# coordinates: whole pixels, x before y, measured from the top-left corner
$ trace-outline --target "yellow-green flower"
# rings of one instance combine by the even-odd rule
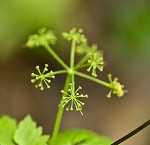
[[[123,96],[125,92],[124,87],[125,86],[119,83],[121,82],[118,82],[118,78],[115,77],[113,81],[112,79],[112,75],[110,73],[108,76],[109,82],[110,80],[111,89],[107,96],[109,99],[111,96],[111,94],[115,94],[119,97],[122,97]]]
[[[99,53],[94,53],[96,54],[91,55],[89,60],[88,61],[89,65],[90,65],[88,69],[87,70],[88,72],[92,71],[92,76],[97,77],[96,69],[100,70],[98,71],[103,71],[103,64],[104,64],[103,60],[103,56]]]
[[[31,76],[32,77],[34,78],[32,79],[31,80],[32,83],[36,83],[35,87],[38,88],[40,88],[40,90],[44,90],[44,83],[48,89],[49,87],[50,89],[50,85],[49,85],[51,81],[49,78],[55,78],[54,74],[53,76],[53,71],[51,71],[47,73],[46,73],[48,70],[48,64],[45,64],[45,69],[44,67],[43,72],[41,72],[39,66],[36,66],[36,68],[39,74],[32,73]]]
[[[81,111],[79,112],[83,115],[82,111],[82,107],[84,104],[83,102],[78,99],[81,98],[88,98],[88,95],[79,94],[78,91],[82,89],[80,85],[76,91],[73,90],[72,83],[68,84],[70,85],[70,89],[69,87],[68,92],[66,92],[63,90],[62,89],[61,93],[64,94],[62,101],[61,101],[59,106],[62,105],[60,106],[65,107],[67,105],[66,109],[67,111],[72,110],[74,110],[74,106],[76,109],[76,111]]]

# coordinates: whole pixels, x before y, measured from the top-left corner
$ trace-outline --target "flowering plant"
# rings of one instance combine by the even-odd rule
[[[60,133],[59,129],[64,110],[70,111],[74,110],[83,114],[84,99],[88,98],[87,94],[78,93],[83,88],[80,86],[76,87],[76,76],[89,80],[104,86],[110,90],[107,96],[109,99],[113,94],[120,98],[124,95],[124,86],[119,82],[117,78],[112,79],[112,75],[108,73],[108,83],[98,78],[98,71],[103,71],[104,65],[103,53],[98,49],[96,44],[89,46],[87,39],[83,33],[83,30],[74,28],[67,32],[62,33],[63,38],[70,42],[71,42],[70,56],[70,60],[69,65],[64,62],[63,59],[58,56],[52,48],[52,47],[56,42],[57,38],[51,30],[47,31],[45,27],[39,30],[38,34],[31,35],[27,41],[26,46],[32,49],[40,46],[44,47],[53,58],[62,66],[62,70],[49,70],[49,65],[45,63],[45,67],[42,71],[39,66],[36,66],[36,72],[31,74],[31,82],[34,83],[36,88],[43,90],[46,88],[50,88],[50,83],[52,79],[56,78],[56,76],[61,74],[66,75],[66,80],[64,84],[64,89],[60,91],[62,95],[60,102],[58,105],[58,110],[54,127],[51,137],[47,135],[42,135],[42,127],[36,127],[36,124],[29,115],[17,124],[15,120],[7,116],[2,117],[0,120],[0,133],[5,129],[9,130],[2,136],[0,135],[0,145],[17,145],[15,144],[23,145],[109,145],[113,142],[109,139],[88,131],[80,129],[73,129],[65,131]],[[82,55],[81,59],[75,64],[75,58],[76,54]],[[80,68],[86,68],[87,74],[82,72]]]
[[[26,44],[28,48],[34,48],[38,46],[42,46],[46,48],[46,49],[55,59],[62,67],[62,70],[52,71],[48,71],[48,64],[45,64],[45,69],[44,67],[43,73],[39,68],[39,66],[36,67],[38,74],[33,73],[31,74],[32,78],[31,83],[35,83],[35,87],[40,88],[42,91],[45,87],[50,88],[49,82],[50,83],[51,82],[51,78],[55,78],[57,76],[55,75],[65,74],[67,75],[65,84],[64,85],[64,90],[61,90],[62,96],[60,102],[58,106],[58,111],[55,124],[54,129],[52,136],[49,141],[50,144],[53,145],[57,144],[58,140],[59,127],[64,110],[70,111],[74,110],[79,111],[83,116],[82,107],[84,106],[84,102],[79,99],[89,98],[87,94],[83,95],[78,92],[83,88],[80,86],[76,88],[76,81],[75,77],[78,76],[92,81],[105,86],[109,88],[111,90],[110,91],[107,96],[109,99],[113,93],[114,94],[121,98],[124,94],[124,86],[119,83],[117,78],[116,77],[113,81],[110,73],[108,76],[109,82],[102,81],[102,80],[97,78],[97,71],[103,71],[104,63],[103,55],[102,51],[98,50],[96,45],[95,44],[90,47],[88,44],[87,39],[83,33],[83,30],[74,28],[70,30],[70,32],[66,32],[62,33],[63,38],[70,42],[71,42],[70,59],[70,64],[68,65],[55,53],[51,46],[56,43],[57,38],[56,37],[52,31],[47,31],[45,27],[39,30],[39,34],[31,35],[28,40]],[[75,63],[75,57],[76,53],[82,55],[84,55],[83,56],[80,61],[76,64]],[[92,73],[91,74],[91,75],[86,74],[79,71],[80,69],[86,67],[87,67],[87,71]]]

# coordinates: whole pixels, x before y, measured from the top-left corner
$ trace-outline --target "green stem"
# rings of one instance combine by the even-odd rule
[[[76,42],[74,39],[72,42],[71,48],[70,59],[70,68],[72,68],[73,70],[74,66],[75,54],[75,50]]]
[[[74,74],[71,75],[72,87],[73,87],[72,90],[73,88],[72,92],[75,92],[75,83]]]
[[[45,77],[50,75],[51,77],[52,73],[54,75],[66,73],[69,71],[66,70],[58,70],[60,71],[56,71],[52,72],[54,73],[50,72],[45,75]]]
[[[84,64],[80,66],[76,67],[75,66],[75,70],[76,70],[90,66],[90,64],[86,63],[88,64]]]
[[[95,78],[80,72],[76,71],[75,70],[75,74],[81,77],[88,79],[97,83],[105,86],[109,88],[111,88],[111,87],[110,83],[108,83],[99,79]]]
[[[53,131],[51,139],[49,141],[49,145],[55,145],[57,138],[60,126],[61,120],[62,120],[62,116],[64,111],[64,107],[60,106],[59,107],[57,113],[56,119]],[[67,91],[69,87],[70,79],[70,75],[68,75],[66,79],[65,86],[64,87],[64,91]],[[62,96],[62,100],[64,95],[64,93]]]
[[[75,54],[76,40],[73,40],[71,46],[70,60],[70,68],[73,72],[74,68],[75,56]],[[72,89],[73,93],[75,90],[75,84],[74,73],[69,74],[71,75],[71,79],[72,85],[73,89],[72,87],[73,91]]]
[[[81,67],[88,59],[88,55],[86,55],[76,64],[75,69],[77,69],[81,68]]]
[[[47,43],[45,46],[45,47],[50,54],[62,65],[65,69],[68,69],[68,67],[64,62],[52,49]]]

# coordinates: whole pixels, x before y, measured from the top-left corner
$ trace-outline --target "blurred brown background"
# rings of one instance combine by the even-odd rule
[[[64,57],[65,62],[69,59],[65,51],[69,50],[69,45],[65,43],[60,36],[61,32],[70,30],[71,27],[83,28],[90,44],[97,43],[99,47],[104,53],[105,60],[107,63],[103,73],[99,74],[101,78],[107,81],[107,74],[112,72],[113,76],[118,76],[120,81],[124,84],[128,92],[123,98],[119,99],[114,96],[110,99],[105,98],[109,89],[86,80],[77,78],[77,83],[83,87],[85,93],[89,94],[89,99],[86,100],[83,112],[85,116],[81,116],[78,112],[65,112],[61,126],[61,130],[68,128],[80,127],[88,129],[116,140],[128,133],[149,119],[150,115],[150,94],[149,89],[150,75],[150,0],[121,0],[62,0],[35,0],[15,0],[11,1],[7,0],[1,0],[0,3],[0,115],[8,114],[14,117],[18,120],[22,118],[27,114],[31,114],[38,124],[44,127],[44,133],[51,133],[60,97],[60,91],[63,87],[65,77],[59,76],[52,81],[50,90],[41,91],[34,88],[30,81],[30,74],[35,71],[35,66],[39,65],[43,66],[44,63],[49,63],[50,69],[57,70],[61,67],[57,63],[53,63],[53,59],[49,56],[45,50],[38,49],[30,50],[23,47],[29,34],[35,33],[40,28],[44,26],[53,30],[58,37],[58,43],[54,48],[59,55]],[[148,127],[124,143],[124,145],[150,145],[150,128]]]

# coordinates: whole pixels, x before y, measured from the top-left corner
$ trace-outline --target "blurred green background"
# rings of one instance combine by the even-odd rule
[[[1,0],[0,3],[0,85],[0,115],[7,114],[20,120],[24,115],[31,114],[38,124],[44,126],[44,130],[47,134],[52,131],[53,124],[55,120],[55,116],[59,102],[60,91],[63,86],[64,77],[59,76],[52,82],[50,90],[40,91],[34,88],[30,81],[30,74],[33,72],[36,65],[42,65],[48,62],[52,70],[58,70],[60,65],[52,63],[53,59],[49,56],[45,50],[38,49],[30,50],[24,47],[28,35],[36,32],[43,26],[53,30],[58,37],[58,43],[54,48],[59,55],[64,57],[65,62],[69,59],[67,52],[69,45],[62,40],[60,33],[65,31],[69,31],[72,27],[83,28],[90,44],[97,43],[99,47],[104,53],[105,60],[107,65],[100,77],[107,81],[107,74],[112,72],[113,76],[118,76],[120,81],[124,84],[128,92],[122,99],[118,99],[114,96],[111,100],[105,97],[108,91],[106,88],[82,79],[77,79],[77,83],[84,87],[84,91],[90,95],[83,110],[84,114],[83,118],[79,113],[65,112],[62,122],[61,129],[79,127],[89,129],[101,134],[109,137],[115,140],[118,139],[149,119],[150,113],[150,94],[149,89],[150,75],[150,0],[123,0],[125,1],[115,0],[57,0]],[[149,137],[150,131],[149,127],[124,143],[124,145],[150,145]],[[85,83],[90,85],[84,85]]]

